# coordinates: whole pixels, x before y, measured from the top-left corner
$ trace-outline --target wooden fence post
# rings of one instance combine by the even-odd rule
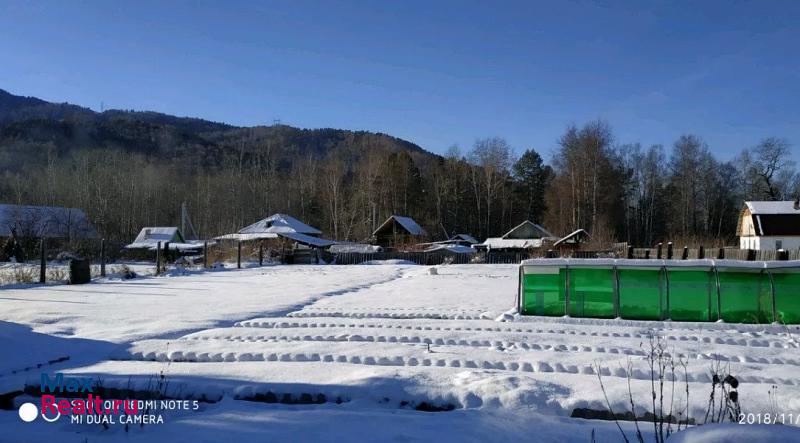
[[[643,258],[647,259],[650,259],[650,249],[648,249],[650,248],[646,249],[645,253],[645,257]]]
[[[698,259],[704,259],[705,257],[705,253],[704,246],[702,245],[699,246],[698,255]]]
[[[208,240],[204,241],[203,258],[203,269],[208,268]]]
[[[627,258],[629,259],[633,259],[633,246],[628,245]]]
[[[672,259],[673,257],[673,244],[672,242],[668,242],[667,247],[667,259]]]
[[[101,277],[106,277],[106,268],[105,239],[101,239],[100,252],[100,256],[101,264],[100,273]]]
[[[241,269],[241,260],[242,246],[241,241],[237,241],[237,269]]]
[[[40,243],[40,270],[39,283],[46,283],[46,237],[42,236]]]
[[[159,240],[159,242],[157,242],[156,257],[156,275],[159,275],[161,271],[161,248],[162,244]]]
[[[688,246],[685,246],[683,250],[682,256],[682,260],[687,260],[688,258],[689,253],[688,250]]]
[[[718,254],[717,259],[721,260],[724,259],[725,259],[725,249],[722,247],[720,247],[718,251]]]
[[[657,248],[657,259],[659,259],[659,261],[662,257],[662,249],[663,243],[658,243]]]

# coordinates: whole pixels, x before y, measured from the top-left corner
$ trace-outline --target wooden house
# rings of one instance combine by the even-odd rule
[[[422,242],[428,237],[428,233],[415,221],[409,217],[396,215],[392,215],[373,232],[372,236],[375,244],[382,247],[398,247],[416,244]]]
[[[530,221],[526,220],[509,231],[501,237],[492,237],[488,238],[482,243],[473,245],[475,249],[490,251],[523,251],[528,249],[539,248],[543,247],[548,242],[554,242],[559,239],[543,227]]]
[[[747,201],[740,214],[737,226],[737,234],[740,239],[740,249],[761,250],[795,250],[800,248],[800,200],[792,201]]]

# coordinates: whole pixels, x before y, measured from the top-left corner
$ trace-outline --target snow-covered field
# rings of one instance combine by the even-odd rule
[[[650,400],[651,381],[645,358],[650,336],[661,335],[670,352],[688,359],[690,416],[703,420],[710,390],[710,364],[721,361],[740,380],[739,393],[745,412],[800,414],[800,332],[796,327],[627,321],[503,316],[514,305],[518,269],[512,265],[452,265],[435,267],[389,264],[350,266],[283,266],[202,272],[128,280],[110,279],[83,286],[52,285],[0,290],[0,394],[40,383],[41,372],[91,375],[105,387],[150,390],[162,379],[162,391],[171,398],[202,400],[197,411],[166,411],[163,424],[130,427],[71,424],[63,418],[56,423],[21,422],[15,410],[0,411],[0,441],[39,441],[55,437],[63,441],[216,441],[246,439],[257,441],[502,441],[512,440],[585,442],[622,440],[614,422],[569,418],[574,408],[606,409],[594,367],[599,364],[608,396],[616,412],[629,410],[627,366],[632,368],[630,384],[640,415]],[[675,410],[686,401],[682,383],[675,392]],[[17,404],[38,399],[27,395],[15,399]],[[634,424],[622,422],[631,439]],[[653,428],[642,425],[649,439]]]

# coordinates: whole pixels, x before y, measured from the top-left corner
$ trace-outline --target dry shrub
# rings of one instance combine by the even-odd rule
[[[0,284],[4,285],[15,284],[29,284],[38,281],[38,268],[36,268],[22,264],[15,264],[0,271]]]
[[[52,281],[63,282],[67,280],[68,278],[66,269],[62,267],[51,267],[47,269],[46,274],[47,281]]]

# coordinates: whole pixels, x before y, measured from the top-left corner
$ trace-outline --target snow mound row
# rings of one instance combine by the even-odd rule
[[[291,313],[287,316],[299,318],[308,317],[330,317],[353,318],[378,318],[401,319],[437,319],[460,320],[474,320],[487,319],[483,312],[473,311],[475,312],[446,312],[442,311],[438,312],[427,312],[421,311],[413,312],[391,311],[393,310],[379,311],[375,310],[369,311],[326,311],[314,309],[307,309],[300,311]]]
[[[234,327],[261,328],[354,328],[397,329],[425,331],[478,331],[542,335],[543,334],[568,335],[590,337],[647,339],[654,334],[663,331],[633,332],[616,332],[622,329],[617,327],[615,331],[569,329],[535,328],[526,327],[466,326],[434,326],[416,323],[346,323],[330,321],[286,321],[270,319],[256,319],[237,322]],[[797,343],[786,339],[752,338],[742,337],[732,337],[727,334],[714,333],[717,331],[704,331],[704,336],[685,334],[686,330],[671,330],[684,333],[671,334],[661,336],[666,340],[676,342],[697,343],[749,347],[759,347],[783,349],[798,349]],[[322,316],[302,315],[297,314],[290,317],[305,317],[322,318]],[[378,318],[376,317],[354,317],[338,316],[349,318]],[[412,319],[410,318],[396,318],[400,319]]]
[[[206,335],[186,337],[187,340],[220,340],[246,342],[271,342],[280,341],[289,342],[293,341],[314,342],[367,342],[425,344],[443,346],[456,346],[494,348],[500,350],[520,350],[568,352],[604,353],[646,357],[646,352],[642,350],[623,347],[584,346],[556,344],[529,343],[512,341],[440,338],[432,338],[414,335],[410,336],[348,334],[326,335],[234,335],[216,335],[210,336]],[[677,357],[695,360],[716,360],[728,362],[735,362],[800,366],[800,360],[776,357],[729,356],[716,353],[677,353]]]
[[[353,355],[316,352],[303,353],[299,352],[204,352],[203,353],[174,351],[169,353],[163,352],[135,352],[129,355],[129,360],[183,363],[259,362],[313,362],[379,366],[394,366],[403,367],[408,366],[464,368],[520,372],[573,374],[592,375],[597,373],[593,364],[565,364],[558,359],[531,361],[510,361],[475,359],[460,359],[437,357],[435,353],[431,353],[431,357],[416,357],[390,356],[381,353]],[[798,380],[773,377],[753,376],[739,376],[740,382],[795,386]],[[690,372],[686,375],[688,382],[711,383],[711,378],[705,370]],[[601,367],[601,375],[607,377],[628,378],[627,371],[621,367],[614,368]],[[634,369],[630,375],[631,380],[650,380],[650,373],[641,369]]]

